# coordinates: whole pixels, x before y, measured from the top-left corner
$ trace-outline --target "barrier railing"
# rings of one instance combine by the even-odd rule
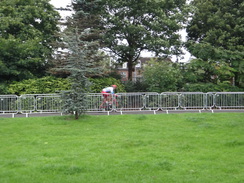
[[[160,109],[163,110],[173,109],[175,110],[180,109],[181,105],[180,107],[180,93],[174,92],[170,92],[166,93],[161,93],[161,98]]]
[[[90,112],[96,112],[100,110],[101,110],[103,103],[102,105],[103,100],[103,96],[99,93],[91,93],[87,95],[87,111]]]
[[[58,95],[52,94],[54,95],[50,95],[46,94],[48,95],[40,95],[36,96],[36,111],[41,112],[56,112],[60,111],[61,108],[62,110],[62,101],[60,96]]]
[[[200,92],[196,93],[181,93],[180,100],[180,107],[184,109],[205,109],[209,107],[207,104],[207,94],[205,93]]]
[[[31,113],[35,111],[36,111],[36,99],[35,95],[27,94],[23,95],[21,95],[18,99],[18,103],[19,109],[18,107],[18,112],[25,113]]]
[[[109,95],[110,101],[106,98],[100,93],[91,93],[87,94],[87,111],[90,112],[115,111],[115,112],[126,111],[130,111],[153,110],[157,111],[160,110],[182,110],[197,109],[201,110],[214,109],[244,109],[244,92],[218,92],[214,93],[190,92],[165,92],[161,93],[118,93],[115,95]],[[13,95],[0,95],[0,113],[22,113],[45,112],[62,112],[62,100],[60,94],[26,94],[21,96]]]
[[[223,109],[236,108],[234,109],[244,108],[244,92],[219,92],[215,94],[215,104],[216,108]]]
[[[0,113],[17,113],[18,109],[18,96],[16,95],[0,95]]]
[[[136,110],[140,110],[144,109],[145,105],[144,98],[144,94],[141,93],[139,96],[138,93],[119,93],[115,95],[113,95],[114,100],[113,105],[113,109],[115,109],[117,111],[125,111]]]
[[[144,107],[142,107],[146,110],[160,110],[161,106],[161,95],[157,93],[145,93],[143,97],[144,97]]]

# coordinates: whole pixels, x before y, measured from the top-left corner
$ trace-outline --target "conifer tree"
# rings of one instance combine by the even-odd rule
[[[68,20],[68,27],[64,33],[64,43],[68,51],[68,55],[66,61],[61,69],[69,73],[72,83],[71,90],[67,91],[62,94],[64,101],[64,108],[65,112],[70,113],[75,113],[75,119],[78,119],[81,114],[84,114],[87,108],[87,101],[86,96],[90,89],[91,84],[88,79],[88,77],[94,74],[100,72],[100,68],[97,64],[97,62],[103,59],[99,51],[100,46],[99,37],[99,31],[93,24],[95,17],[87,12],[80,11],[76,9],[75,14]],[[76,3],[77,2],[73,1],[73,8],[76,8]]]

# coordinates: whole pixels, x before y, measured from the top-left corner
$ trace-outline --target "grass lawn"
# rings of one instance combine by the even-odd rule
[[[0,183],[7,183],[124,183],[244,183],[244,113],[215,113],[189,114],[138,115],[106,116],[85,116],[76,121],[66,116],[62,117],[0,118]]]

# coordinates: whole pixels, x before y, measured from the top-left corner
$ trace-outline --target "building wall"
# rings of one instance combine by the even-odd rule
[[[133,81],[137,81],[139,78],[139,81],[142,77],[143,66],[150,60],[153,58],[150,57],[142,57],[138,59],[138,63],[135,67],[135,71],[132,73],[133,79]],[[124,63],[122,66],[117,69],[117,73],[119,73],[122,77],[121,81],[127,81],[128,75],[128,70],[127,63]]]

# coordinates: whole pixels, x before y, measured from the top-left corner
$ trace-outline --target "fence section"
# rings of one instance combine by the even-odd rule
[[[180,110],[197,109],[201,110],[214,109],[244,109],[244,92],[219,92],[215,93],[189,92],[183,92],[179,93],[175,92],[165,92],[160,94],[158,93],[119,93],[115,95],[111,95],[105,96],[99,93],[91,93],[87,95],[87,111],[90,112],[113,111],[117,112],[124,111],[154,110]],[[28,94],[19,96],[13,95],[0,95],[0,113],[19,113],[46,112],[62,112],[63,103],[60,95],[56,94],[41,94],[37,95],[31,94]]]
[[[163,110],[175,109],[174,110],[180,109],[180,93],[172,92],[168,92],[170,93],[161,93],[161,103],[160,108]]]
[[[160,110],[161,106],[162,106],[161,99],[161,95],[157,93],[147,93],[143,94],[144,99],[144,103],[143,108],[146,110]]]
[[[55,94],[47,94],[45,95],[41,95],[35,96],[36,102],[36,111],[39,112],[57,112],[61,111],[62,107],[63,106],[62,101],[60,96]]]
[[[215,94],[215,104],[216,108],[223,109],[239,109],[244,108],[244,92],[219,92]]]
[[[16,95],[0,95],[0,113],[17,113],[18,109],[18,104],[17,99],[18,101],[18,96]]]
[[[19,109],[18,112],[25,113],[31,113],[35,111],[36,111],[36,100],[35,95],[27,94],[25,95],[21,95],[18,100]]]
[[[117,111],[124,111],[137,110],[141,110],[143,109],[145,105],[144,104],[144,94],[140,93],[119,93],[115,95],[114,96],[114,101],[116,102],[113,102],[113,109],[115,109]]]
[[[88,112],[92,112],[103,111],[103,109],[106,110],[106,108],[107,107],[108,107],[110,107],[105,105],[109,105],[110,104],[106,103],[105,99],[103,97],[100,93],[91,93],[87,95],[87,110]],[[108,97],[111,97],[111,95],[108,95]],[[107,108],[107,111],[109,109]],[[102,102],[104,101],[105,103]]]
[[[207,107],[207,94],[205,93],[200,92],[198,93],[181,93],[180,96],[180,107],[184,109],[206,109]]]

